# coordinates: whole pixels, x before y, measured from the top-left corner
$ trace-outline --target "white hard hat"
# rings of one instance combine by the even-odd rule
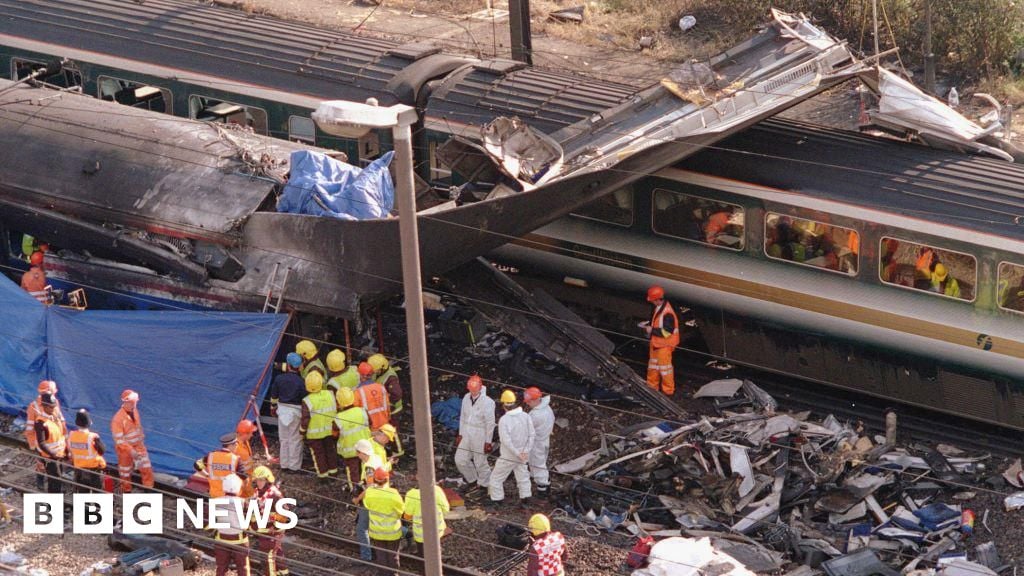
[[[355,449],[356,451],[367,455],[372,455],[373,451],[372,445],[368,439],[362,439],[356,442]]]
[[[229,474],[223,479],[222,484],[223,489],[226,494],[236,495],[241,491],[243,482],[240,477],[235,474]]]

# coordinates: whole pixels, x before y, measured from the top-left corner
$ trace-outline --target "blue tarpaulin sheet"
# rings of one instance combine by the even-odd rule
[[[233,430],[255,389],[260,404],[266,388],[257,386],[273,358],[287,321],[287,315],[188,311],[77,311],[42,305],[6,278],[0,277],[0,409],[6,413],[19,413],[36,397],[38,381],[45,378],[57,381],[64,417],[72,424],[76,410],[87,407],[94,419],[93,430],[101,434],[111,452],[107,461],[116,464],[109,424],[120,405],[120,392],[127,387],[140,393],[139,410],[154,470],[181,476],[191,474],[193,461],[219,445],[219,436]]]
[[[386,153],[363,169],[340,161],[315,151],[296,151],[291,154],[289,179],[283,189],[277,208],[281,212],[331,217],[350,220],[378,219],[387,217],[394,205],[394,185],[388,170],[394,151]]]

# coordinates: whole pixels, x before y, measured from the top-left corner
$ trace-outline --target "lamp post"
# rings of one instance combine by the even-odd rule
[[[366,104],[346,101],[330,101],[322,103],[312,115],[314,121],[325,132],[342,137],[357,138],[374,129],[391,129],[394,141],[396,168],[396,194],[398,201],[402,263],[416,447],[418,484],[420,489],[424,544],[424,567],[426,576],[441,576],[441,554],[436,513],[435,479],[425,334],[421,290],[421,272],[415,199],[411,137],[411,126],[418,120],[415,109],[407,105],[378,106],[372,98]]]

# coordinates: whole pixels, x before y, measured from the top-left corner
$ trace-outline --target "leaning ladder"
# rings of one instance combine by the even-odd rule
[[[263,310],[264,313],[270,312],[274,313],[278,313],[281,307],[291,270],[290,266],[285,269],[281,283],[277,285],[277,278],[279,273],[280,263],[275,263],[271,276],[268,278],[266,295]]]

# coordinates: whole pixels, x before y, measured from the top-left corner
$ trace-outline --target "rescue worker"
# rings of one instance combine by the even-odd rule
[[[148,453],[144,443],[144,435],[138,410],[139,394],[129,389],[125,389],[121,394],[122,406],[111,420],[111,429],[118,460],[118,469],[122,493],[129,493],[132,489],[131,477],[133,470],[137,470],[140,475],[142,485],[147,488],[152,488],[154,484],[153,472]]]
[[[228,501],[219,505],[218,510],[226,510],[226,514],[219,512],[219,521],[225,522],[229,526],[216,531],[214,551],[216,563],[216,576],[225,576],[232,561],[239,576],[250,576],[249,551],[249,541],[245,531],[247,526],[244,520],[240,518],[237,511],[240,491],[243,483],[241,478],[233,474],[229,474],[222,479],[222,489]]]
[[[489,484],[490,500],[488,504],[494,508],[500,507],[504,500],[504,480],[512,473],[515,477],[521,506],[529,506],[531,494],[531,482],[527,463],[535,441],[535,432],[529,416],[518,406],[515,393],[511,390],[504,390],[500,398],[505,413],[498,422],[498,430],[500,446],[500,452],[491,475]]]
[[[349,490],[356,483],[361,482],[360,473],[360,463],[355,446],[361,440],[369,440],[371,436],[368,418],[364,409],[354,405],[355,395],[351,389],[344,387],[337,391],[335,395],[339,409],[333,424],[338,433],[337,448],[337,453],[342,460],[346,470],[346,477]]]
[[[391,573],[396,576],[400,563],[398,552],[402,536],[402,526],[401,521],[405,506],[404,501],[398,490],[389,486],[389,472],[381,468],[374,470],[374,485],[368,487],[363,495],[362,502],[368,512],[369,521],[368,532],[374,551],[374,560],[377,565],[389,568]]]
[[[103,474],[107,464],[103,456],[105,452],[105,446],[99,434],[91,431],[92,421],[88,411],[83,408],[76,413],[75,420],[76,429],[68,434],[68,443],[72,464],[74,468],[74,481],[77,487],[86,486],[98,492],[102,490]]]
[[[38,452],[42,458],[46,477],[46,492],[51,493],[62,493],[62,483],[61,479],[62,469],[61,463],[67,458],[67,445],[64,424],[56,417],[56,410],[57,406],[55,396],[45,392],[40,398],[42,412],[36,415],[36,419],[33,424]]]
[[[554,426],[555,416],[550,406],[550,396],[544,396],[538,387],[529,387],[524,392],[524,402],[529,408],[529,415],[535,431],[535,439],[529,459],[529,470],[537,489],[538,497],[547,497],[550,483],[547,463],[550,447],[550,440]]]
[[[310,340],[303,340],[297,343],[295,351],[302,357],[303,361],[300,371],[300,376],[304,379],[312,372],[319,372],[322,377],[326,377],[326,370],[322,361],[319,359],[317,346]]]
[[[50,297],[46,289],[47,285],[47,280],[44,269],[44,254],[40,250],[32,253],[30,260],[30,268],[22,276],[20,284],[22,288],[39,301],[44,304],[50,304]]]
[[[361,439],[356,443],[355,448],[360,464],[360,471],[359,482],[364,486],[370,486],[373,482],[375,469],[390,471],[390,463],[375,452],[374,447],[376,443],[369,439]],[[360,558],[365,561],[373,561],[373,555],[368,533],[369,517],[365,507],[361,506],[357,509],[356,536],[360,546]],[[352,501],[359,506],[365,494],[365,489]]]
[[[405,495],[404,519],[411,521],[413,538],[416,544],[417,556],[422,558],[424,554],[423,543],[423,527],[421,493],[419,488],[411,488]],[[440,486],[435,485],[434,488],[437,513],[437,528],[439,537],[442,538],[450,533],[445,521],[445,514],[449,513],[451,509],[450,504],[444,491]]]
[[[257,550],[266,554],[267,558],[265,564],[265,576],[285,576],[289,574],[283,549],[284,531],[277,528],[274,522],[286,520],[275,513],[270,514],[271,519],[266,528],[257,528]],[[275,479],[271,470],[265,466],[258,466],[253,472],[251,477],[254,484],[254,496],[261,510],[267,509],[273,510],[277,501],[284,498],[282,491],[275,483]]]
[[[34,424],[38,416],[44,413],[41,401],[42,395],[50,394],[55,403],[53,414],[60,423],[66,434],[67,428],[57,395],[57,383],[52,380],[42,380],[37,387],[38,397],[27,407],[24,432],[29,449],[33,451],[38,451],[37,437]],[[36,488],[42,491],[45,487],[46,481],[44,460],[40,459],[36,464]]]
[[[567,548],[564,536],[560,533],[551,529],[550,521],[544,514],[534,514],[528,521],[528,527],[533,537],[529,550],[527,570],[527,576],[564,576],[564,565],[567,558]]]
[[[934,271],[931,275],[930,291],[954,298],[961,298],[961,291],[958,283],[956,279],[949,274],[945,264],[939,263],[935,265]]]
[[[466,496],[475,495],[488,486],[491,470],[487,457],[492,449],[492,443],[495,426],[495,402],[488,397],[481,378],[477,375],[472,375],[467,382],[467,391],[462,400],[459,424],[459,434],[456,438],[456,450],[454,458],[457,469],[468,484]]]
[[[650,322],[645,327],[645,331],[650,338],[649,359],[647,374],[647,382],[650,387],[656,390],[660,389],[664,394],[671,396],[675,390],[672,356],[674,350],[679,344],[680,339],[678,318],[674,308],[665,298],[664,288],[657,286],[651,286],[647,292],[647,301],[653,305],[653,312]]]
[[[248,475],[252,469],[253,461],[251,445],[251,440],[254,434],[257,430],[257,426],[253,421],[246,419],[241,419],[236,427],[236,442],[233,448],[233,452],[239,457],[239,470],[244,474]],[[246,498],[246,494],[242,493],[241,496]]]
[[[323,389],[323,376],[318,372],[312,371],[305,378],[305,387],[308,394],[303,400],[301,411],[300,432],[305,436],[306,442],[313,459],[314,468],[318,478],[326,479],[331,475],[337,473],[337,454],[332,433],[332,424],[337,412],[337,407],[334,395]]]
[[[302,469],[303,436],[300,431],[301,407],[306,393],[304,379],[298,374],[302,364],[302,357],[294,352],[287,355],[281,374],[277,375],[272,382],[269,393],[271,400],[271,414],[278,418],[278,431],[280,447],[280,463],[282,470],[298,472]]]
[[[390,401],[390,413],[392,417],[403,410],[403,390],[397,373],[398,369],[390,365],[389,360],[382,354],[377,353],[370,356],[367,361],[374,370],[375,381],[383,386],[387,393]]]
[[[397,430],[392,424],[385,424],[378,429],[372,431],[372,436],[374,452],[393,467],[397,461],[398,456],[389,454],[388,448],[390,443],[394,443],[397,437]]]
[[[198,473],[207,475],[209,486],[209,498],[217,498],[225,496],[225,490],[223,486],[224,479],[231,475],[242,477],[240,459],[234,452],[237,441],[237,436],[234,432],[220,436],[221,448],[211,452],[194,462],[194,468]],[[236,496],[240,494],[241,487],[235,492]]]
[[[361,381],[355,392],[355,405],[365,409],[370,422],[371,429],[375,430],[390,422],[390,406],[387,392],[381,384],[373,380],[373,368],[368,362],[362,362],[358,368]]]
[[[343,388],[354,389],[359,385],[359,375],[356,367],[351,365],[346,365],[346,357],[344,352],[338,349],[334,349],[329,352],[326,358],[327,372],[327,386],[335,393]]]

